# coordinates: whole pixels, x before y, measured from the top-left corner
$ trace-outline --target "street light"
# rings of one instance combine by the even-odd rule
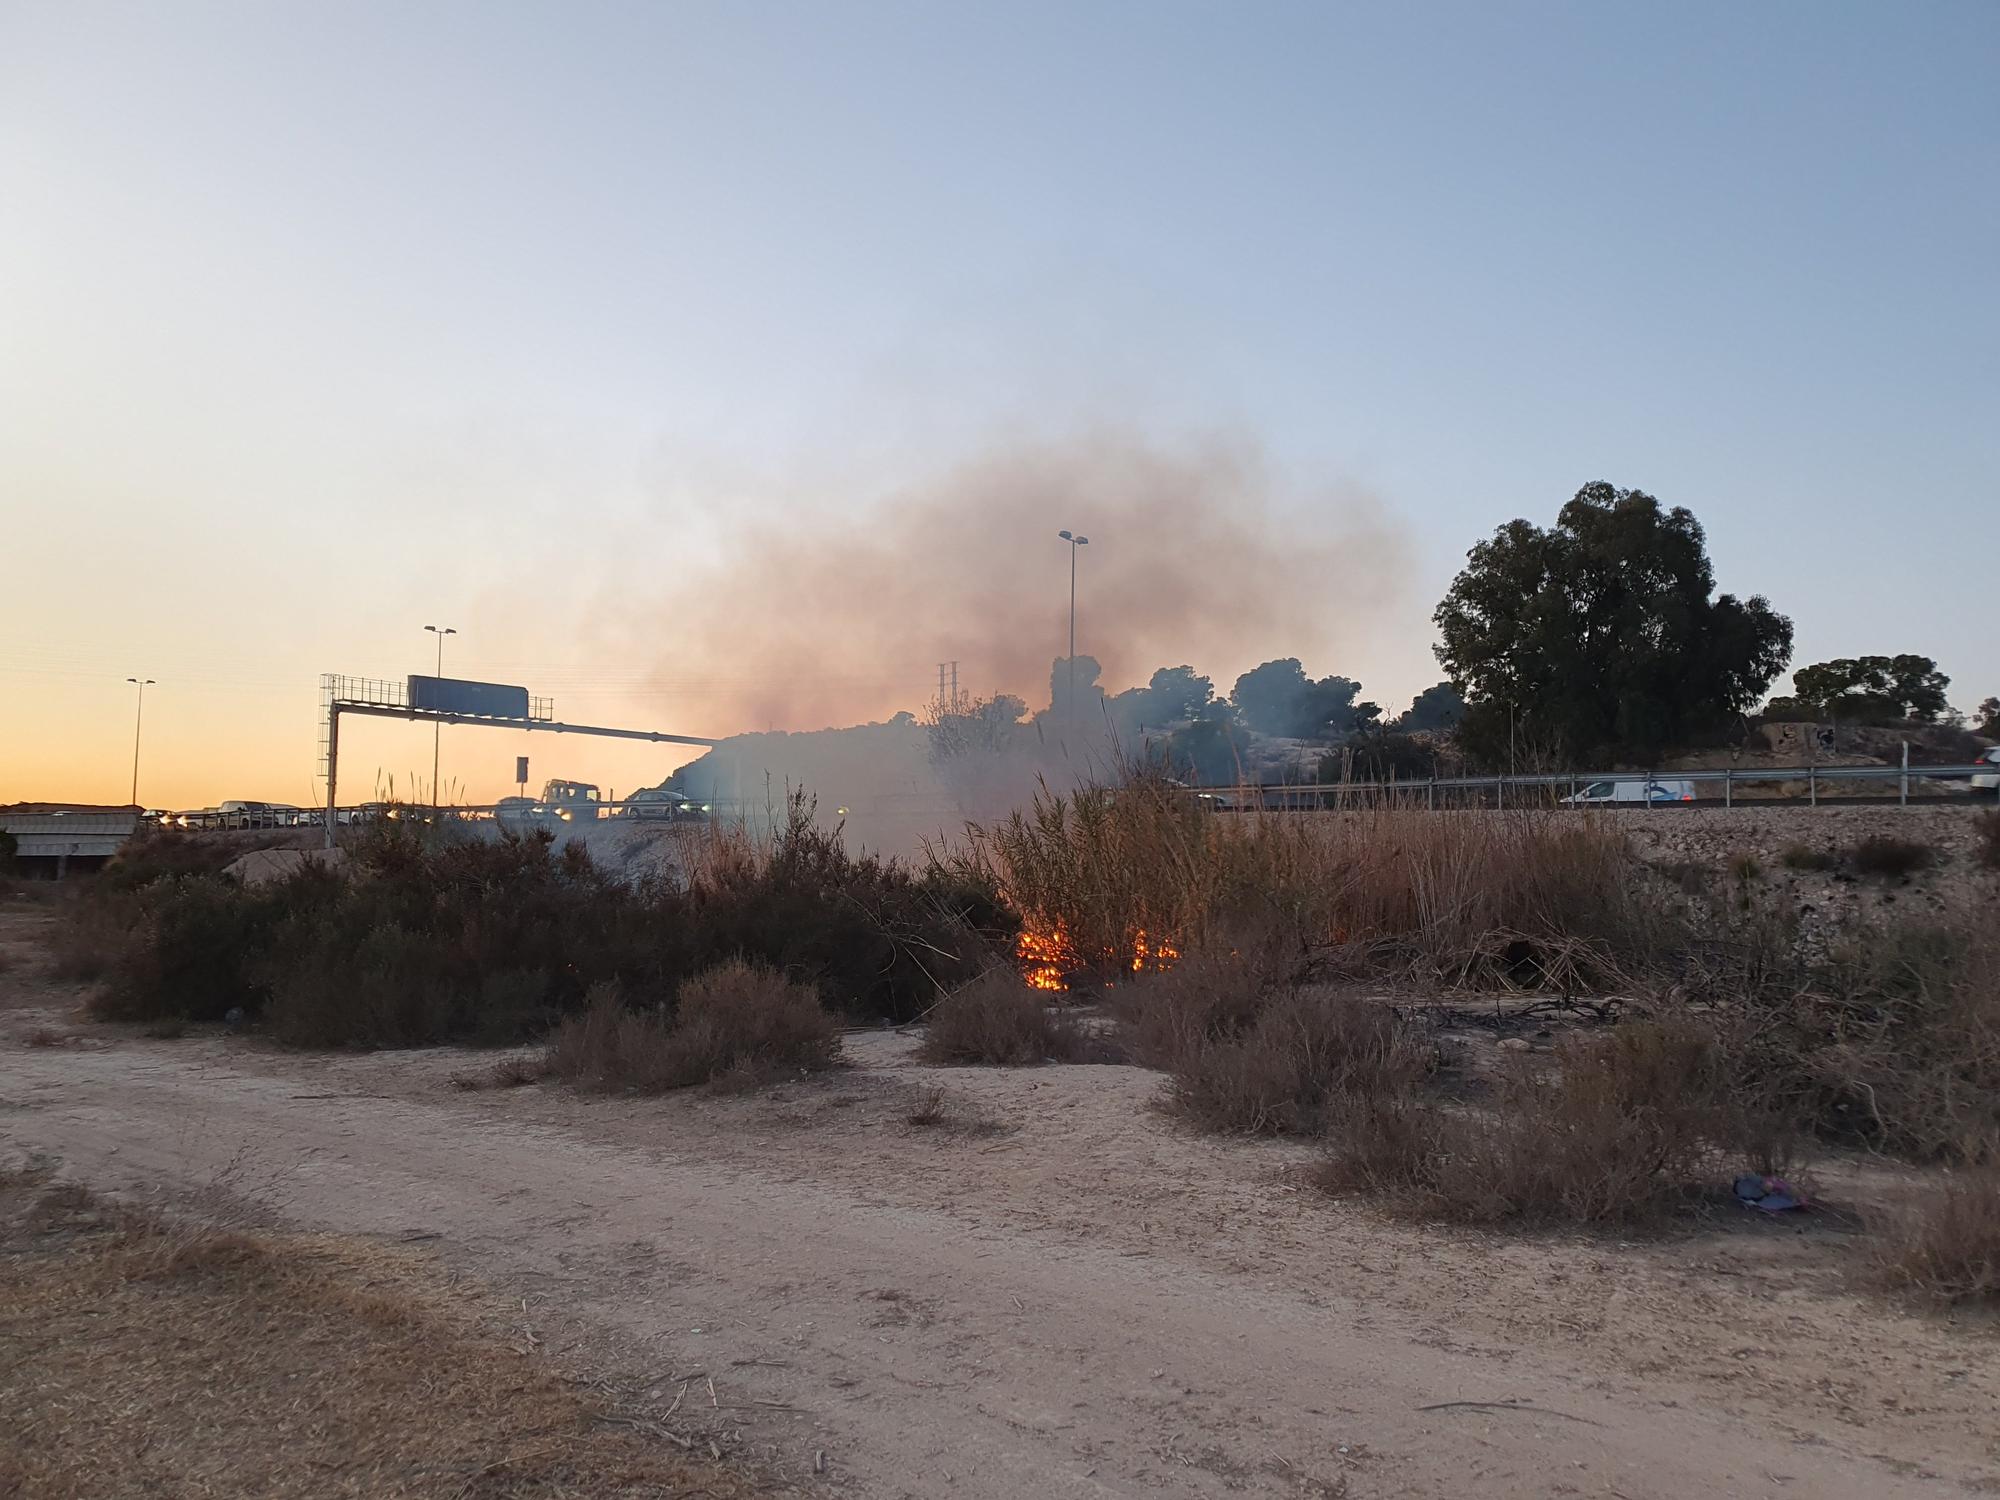
[[[125,680],[137,687],[137,707],[135,713],[134,763],[133,770],[131,801],[134,808],[139,806],[137,794],[140,758],[140,739],[143,717],[143,688],[148,685],[156,685],[155,680],[129,677]]]
[[[441,721],[434,721],[434,749],[432,795],[434,808],[440,805],[438,786]],[[442,679],[442,654],[444,637],[458,633],[455,629],[428,624],[423,628],[437,636],[437,676]]]
[[[1074,534],[1065,528],[1059,532],[1059,537],[1070,545],[1070,593],[1069,646],[1067,662],[1067,689],[1069,718],[1073,726],[1075,721],[1074,666],[1076,651],[1076,578],[1078,549],[1089,542],[1088,537]]]

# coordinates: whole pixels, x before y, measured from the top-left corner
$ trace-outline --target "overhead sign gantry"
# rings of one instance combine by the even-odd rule
[[[320,758],[326,785],[326,847],[335,846],[338,804],[337,787],[340,718],[346,714],[557,733],[564,733],[712,747],[717,739],[665,732],[563,723],[555,719],[552,699],[531,697],[524,687],[429,676],[411,676],[405,681],[366,679],[324,673],[321,684],[322,707]]]

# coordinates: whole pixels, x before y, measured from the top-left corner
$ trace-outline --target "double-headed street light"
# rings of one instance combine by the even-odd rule
[[[1075,724],[1074,665],[1076,650],[1076,582],[1078,549],[1089,543],[1089,538],[1064,529],[1058,533],[1060,538],[1070,545],[1070,590],[1069,645],[1067,664],[1067,691],[1069,719]]]
[[[432,796],[433,808],[441,805],[438,787],[441,721],[434,721],[434,750]],[[442,679],[442,654],[444,638],[458,632],[453,628],[428,624],[423,628],[437,636],[437,676]]]
[[[135,713],[134,759],[131,796],[132,806],[138,807],[138,788],[140,757],[140,740],[143,718],[143,694],[145,685],[156,685],[155,680],[129,677],[125,680],[137,687],[137,707]]]

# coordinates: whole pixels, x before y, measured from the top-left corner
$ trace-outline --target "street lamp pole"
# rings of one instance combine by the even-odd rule
[[[1068,716],[1073,726],[1076,716],[1074,689],[1074,666],[1076,651],[1076,585],[1078,548],[1089,543],[1089,538],[1064,529],[1059,532],[1059,537],[1070,545],[1069,645],[1066,663],[1067,681]]]
[[[434,721],[434,748],[432,794],[432,804],[434,808],[441,805],[438,787],[441,721]],[[442,679],[442,652],[445,637],[457,633],[456,629],[428,624],[423,628],[437,636],[437,676]]]
[[[155,680],[127,677],[127,682],[137,686],[137,705],[135,713],[134,757],[131,800],[133,807],[139,806],[137,795],[139,774],[141,732],[143,720],[143,694],[145,685],[156,685]]]

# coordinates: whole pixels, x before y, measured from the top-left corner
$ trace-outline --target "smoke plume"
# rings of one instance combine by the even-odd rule
[[[1347,486],[1280,496],[1254,444],[1223,439],[1167,448],[1127,434],[1102,434],[996,448],[874,504],[826,495],[732,521],[723,561],[690,577],[676,574],[655,689],[668,690],[715,731],[848,725],[919,707],[936,692],[935,663],[957,660],[961,688],[974,697],[1013,692],[1037,708],[1048,702],[1051,662],[1068,649],[1069,561],[1059,528],[1089,536],[1078,558],[1077,650],[1097,658],[1111,692],[1144,680],[1155,667],[1189,661],[1226,692],[1237,671],[1275,656],[1301,656],[1316,670],[1361,675],[1379,643],[1409,622],[1390,618],[1408,571],[1405,532],[1369,495]],[[700,663],[700,687],[688,692],[689,663]]]

